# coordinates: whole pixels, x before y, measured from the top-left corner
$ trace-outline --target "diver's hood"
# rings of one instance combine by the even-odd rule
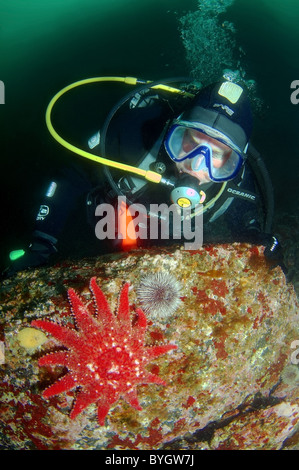
[[[222,82],[208,86],[200,91],[191,102],[189,109],[184,112],[179,118],[185,121],[197,122],[216,130],[228,137],[241,151],[245,151],[252,131],[252,115],[249,100],[240,86],[231,82]]]

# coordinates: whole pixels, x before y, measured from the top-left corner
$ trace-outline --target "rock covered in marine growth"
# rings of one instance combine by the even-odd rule
[[[271,268],[264,259],[263,248],[244,244],[207,246],[195,252],[176,247],[142,250],[73,262],[18,274],[14,279],[6,280],[1,287],[0,330],[0,447],[6,449],[274,449],[298,447],[299,429],[298,367],[299,357],[298,305],[293,286],[287,283],[280,267]],[[69,287],[81,297],[77,309],[89,324],[84,331],[85,339],[93,333],[91,315],[96,322],[107,321],[106,317],[96,315],[92,308],[93,299],[88,284],[93,276],[101,289],[112,312],[121,310],[126,319],[126,327],[117,338],[124,345],[142,341],[145,351],[158,351],[147,363],[144,356],[138,356],[138,362],[143,361],[143,374],[159,379],[135,382],[133,396],[128,387],[125,395],[116,395],[99,421],[97,414],[100,397],[84,402],[84,393],[79,412],[71,414],[83,385],[78,383],[85,373],[77,374],[71,387],[64,389],[58,385],[57,394],[44,393],[70,373],[71,362],[66,359],[82,326],[75,323],[67,296]],[[92,350],[80,342],[78,363],[84,362],[96,380],[117,390],[122,376],[120,367],[134,368],[133,380],[139,369],[134,357],[135,346],[130,348],[130,359],[124,359],[123,352],[118,363],[104,360],[102,369],[89,360],[89,353],[95,362],[94,343]],[[43,331],[37,327],[46,324],[45,320],[60,324],[65,335],[72,334],[73,342],[67,343],[47,330]],[[118,298],[125,281],[130,283],[126,307],[121,307]],[[109,330],[105,329],[106,347],[115,342]],[[146,309],[146,318],[138,314],[139,307]],[[143,331],[132,338],[136,326]],[[64,357],[61,366],[57,359]],[[146,296],[143,290],[147,286]]]

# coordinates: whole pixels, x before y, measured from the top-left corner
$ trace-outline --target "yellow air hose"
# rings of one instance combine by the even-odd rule
[[[162,175],[150,170],[145,170],[129,165],[111,160],[103,157],[97,156],[91,153],[77,147],[68,142],[57,133],[52,124],[51,118],[51,114],[54,106],[61,96],[62,96],[69,91],[77,87],[98,82],[120,82],[131,85],[136,85],[144,82],[132,77],[120,77],[108,76],[106,77],[97,77],[81,80],[73,83],[65,87],[56,94],[51,100],[46,111],[46,124],[50,133],[57,142],[70,151],[95,162],[114,168],[130,172],[142,177],[151,182],[158,183],[162,180]],[[171,92],[185,94],[182,90],[164,85],[160,84],[152,87],[154,89],[160,89]],[[149,83],[149,88],[151,81],[144,83]],[[189,92],[188,95],[192,96]]]
[[[158,84],[151,86],[152,81],[146,81],[140,80],[134,77],[126,77],[108,76],[106,77],[96,77],[77,81],[65,87],[56,94],[51,100],[46,111],[46,124],[49,131],[55,140],[68,150],[90,160],[110,167],[129,172],[144,178],[149,181],[155,183],[160,183],[162,179],[162,175],[150,170],[146,170],[126,164],[114,161],[103,157],[97,156],[91,153],[77,147],[68,142],[59,135],[54,128],[51,121],[51,114],[54,106],[61,96],[62,96],[69,91],[80,86],[100,82],[120,82],[126,84],[135,86],[139,84],[148,84],[151,89],[158,89],[172,93],[178,93],[192,98],[194,95],[183,90],[163,84]],[[212,207],[222,194],[226,188],[227,182],[224,182],[221,186],[220,190],[215,197],[204,205],[203,212]]]

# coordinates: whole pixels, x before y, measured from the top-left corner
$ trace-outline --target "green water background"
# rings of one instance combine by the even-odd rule
[[[22,246],[29,239],[39,194],[52,169],[66,164],[71,156],[54,142],[47,132],[44,121],[45,109],[52,96],[65,85],[86,77],[108,75],[134,76],[151,79],[188,75],[191,69],[179,30],[179,19],[189,11],[197,11],[197,0],[51,0],[0,0],[0,78],[5,84],[5,105],[0,105],[1,231],[1,264],[11,249]],[[290,99],[290,83],[299,78],[299,66],[298,62],[299,38],[297,27],[299,19],[299,2],[294,0],[236,0],[220,18],[233,23],[236,29],[234,36],[236,43],[245,53],[242,59],[247,78],[257,81],[257,97],[263,101],[262,111],[256,116],[253,142],[263,155],[272,178],[275,191],[277,212],[298,213],[299,139],[299,106],[292,105]],[[97,101],[97,93],[88,93],[86,95],[87,105],[65,116],[65,135],[76,133],[75,138],[83,142],[96,127],[95,116],[102,103]],[[207,55],[206,66],[208,75],[209,63]]]

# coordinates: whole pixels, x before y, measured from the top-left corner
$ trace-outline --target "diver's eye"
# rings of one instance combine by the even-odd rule
[[[196,140],[189,129],[185,133],[182,144],[182,149],[187,153],[195,149],[199,144]]]

